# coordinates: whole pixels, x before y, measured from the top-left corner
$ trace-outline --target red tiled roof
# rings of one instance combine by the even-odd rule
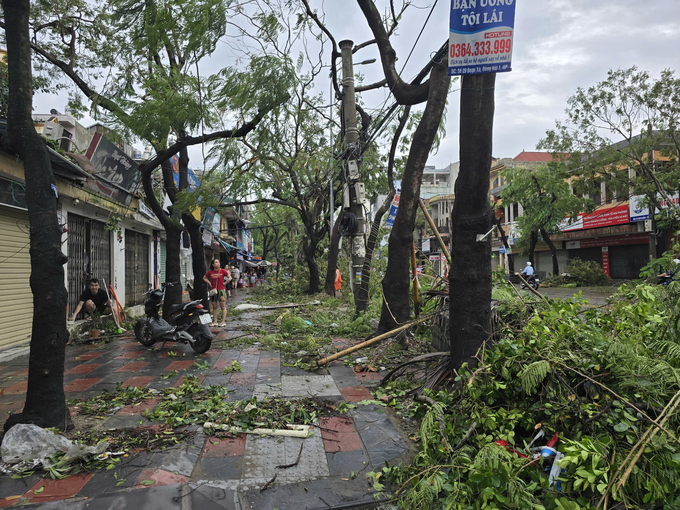
[[[543,152],[529,152],[523,151],[513,159],[513,161],[524,162],[549,162],[553,160],[553,157],[551,153]]]

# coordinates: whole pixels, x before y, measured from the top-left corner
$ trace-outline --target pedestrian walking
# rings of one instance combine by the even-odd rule
[[[226,294],[225,281],[231,280],[231,275],[229,271],[220,268],[220,260],[214,259],[211,265],[211,270],[204,275],[203,280],[210,285],[209,295],[213,312],[212,316],[213,320],[211,326],[225,326],[226,314]],[[218,324],[218,306],[222,311],[222,322]]]
[[[341,273],[338,266],[336,264],[335,277],[334,285],[335,291],[335,297],[340,297],[341,295],[341,286],[342,280]]]

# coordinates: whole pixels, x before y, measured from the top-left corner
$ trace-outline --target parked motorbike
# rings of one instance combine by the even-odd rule
[[[188,343],[195,352],[202,353],[210,349],[213,336],[208,325],[212,321],[208,311],[203,308],[201,300],[197,300],[186,303],[177,304],[170,307],[168,320],[159,317],[159,313],[165,294],[166,285],[164,284],[161,289],[150,290],[144,304],[146,316],[138,320],[134,329],[136,339],[143,345],[148,347],[161,340],[165,342],[170,341]]]
[[[535,275],[525,276],[524,278],[529,285],[535,290],[539,289],[539,284],[540,284],[539,280]],[[520,289],[524,290],[528,287],[522,282],[520,282]]]

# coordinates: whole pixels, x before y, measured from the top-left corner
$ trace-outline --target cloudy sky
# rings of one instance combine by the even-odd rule
[[[608,70],[636,66],[656,77],[662,69],[678,67],[680,42],[680,0],[517,0],[512,72],[499,74],[496,81],[496,108],[493,153],[495,157],[513,157],[523,150],[534,150],[538,141],[557,119],[563,118],[567,98],[579,87],[588,87],[605,78]],[[451,0],[412,0],[413,4],[406,12],[393,43],[399,57],[398,70],[403,65],[434,4],[434,11],[401,76],[409,80],[420,70],[434,52],[448,37]],[[326,22],[336,40],[351,39],[357,44],[372,38],[366,22],[356,2],[351,0],[310,0],[312,7],[326,13]],[[447,133],[438,153],[431,155],[428,163],[440,168],[459,159],[458,134],[459,100],[458,84],[454,82],[450,95],[446,126]],[[43,112],[54,107],[62,111],[67,98],[43,96],[35,99],[35,112]],[[368,107],[379,108],[388,98],[387,89],[365,92],[361,97]],[[384,78],[379,62],[354,69],[364,74],[366,84]],[[355,54],[355,62],[379,57],[374,44]],[[200,149],[196,148],[190,155],[192,167],[199,166]],[[388,4],[388,0],[374,0],[382,12]]]

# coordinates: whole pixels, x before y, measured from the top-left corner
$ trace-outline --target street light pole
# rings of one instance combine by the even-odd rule
[[[343,203],[345,216],[349,213],[356,219],[356,225],[348,232],[351,237],[351,245],[352,261],[350,273],[350,285],[354,294],[358,291],[365,254],[365,228],[364,205],[365,198],[364,185],[360,180],[358,157],[360,153],[359,140],[356,115],[356,105],[352,54],[353,42],[349,40],[344,40],[339,43],[341,51],[343,78],[343,110],[345,130],[344,137],[344,146],[347,154],[346,169],[346,182]]]

